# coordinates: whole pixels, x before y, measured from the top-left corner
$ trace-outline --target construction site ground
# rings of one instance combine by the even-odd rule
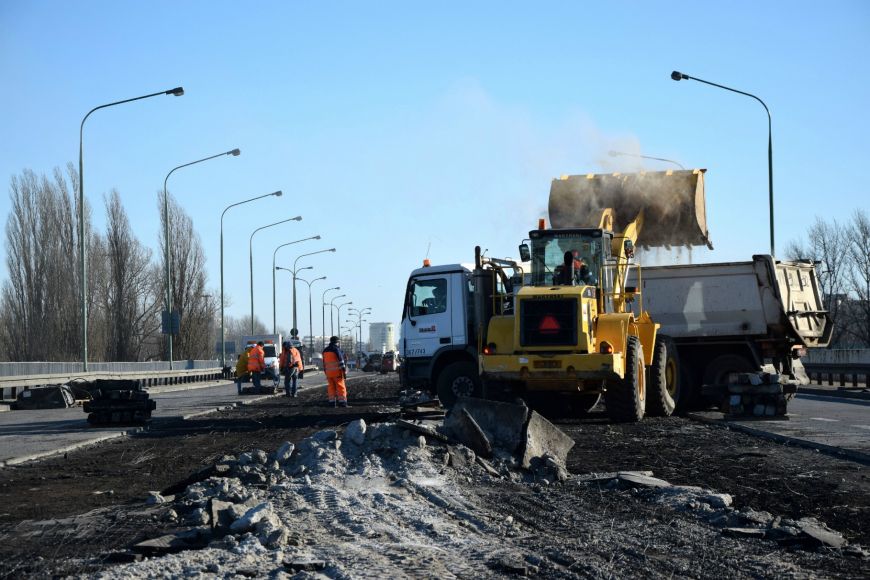
[[[553,577],[823,577],[870,578],[870,560],[865,549],[810,548],[750,537],[731,537],[692,512],[655,502],[636,489],[585,481],[581,475],[627,470],[647,471],[674,484],[696,486],[734,496],[733,507],[741,511],[754,510],[793,520],[812,516],[843,535],[852,546],[870,547],[870,472],[865,465],[812,450],[797,448],[686,418],[646,419],[638,424],[611,424],[600,408],[583,418],[554,418],[554,422],[577,442],[566,461],[571,477],[561,484],[471,474],[450,476],[451,493],[461,495],[461,510],[451,501],[431,497],[426,528],[406,529],[408,536],[429,538],[403,544],[401,557],[387,557],[383,548],[360,553],[362,544],[344,527],[339,531],[311,526],[291,530],[306,542],[330,547],[334,561],[319,573],[337,577],[455,576],[474,577],[519,574]],[[144,504],[150,490],[176,495],[224,456],[260,449],[273,453],[285,441],[297,442],[323,429],[337,429],[360,417],[370,426],[399,418],[398,376],[370,374],[349,382],[350,408],[326,406],[324,386],[303,390],[297,399],[277,397],[193,418],[154,421],[147,432],[74,451],[64,456],[0,469],[0,577],[103,574],[129,577],[211,575],[275,575],[254,561],[244,568],[207,563],[193,552],[172,556],[172,563],[187,560],[187,567],[130,568],[122,554],[135,543],[175,531],[180,527]],[[385,508],[379,516],[393,529],[411,525]],[[344,544],[355,547],[353,557],[345,554]],[[311,574],[285,567],[287,574]]]

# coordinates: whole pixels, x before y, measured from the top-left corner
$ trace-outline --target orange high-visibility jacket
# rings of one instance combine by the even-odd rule
[[[289,349],[282,351],[279,361],[279,366],[283,371],[288,365],[288,356],[289,358],[289,366],[292,368],[297,368],[301,370],[303,367],[300,353],[296,348],[291,346]]]
[[[264,349],[258,345],[252,348],[248,356],[248,363],[247,367],[249,372],[262,372],[265,368]]]
[[[335,378],[343,376],[343,362],[339,356],[334,350],[327,349],[323,351],[323,361],[325,374],[327,378]]]

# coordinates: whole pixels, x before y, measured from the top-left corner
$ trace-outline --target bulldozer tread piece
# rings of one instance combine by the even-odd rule
[[[445,407],[450,408],[454,405],[460,396],[471,397],[476,397],[480,395],[481,383],[477,367],[474,363],[466,361],[458,361],[450,364],[442,370],[438,377],[436,386],[438,398]]]
[[[648,371],[646,406],[646,414],[650,416],[665,417],[672,415],[676,407],[676,402],[680,397],[680,366],[677,351],[673,342],[669,337],[660,335],[656,337],[653,355],[653,361]]]
[[[606,410],[611,420],[615,422],[638,422],[643,418],[645,411],[645,383],[642,346],[637,336],[628,336],[625,352],[626,370],[623,380],[609,382],[605,395]]]

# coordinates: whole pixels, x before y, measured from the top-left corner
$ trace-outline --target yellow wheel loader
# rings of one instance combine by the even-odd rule
[[[531,272],[523,273],[515,263],[485,258],[477,250],[473,279],[474,308],[479,348],[478,364],[483,396],[492,399],[518,397],[555,402],[580,413],[592,408],[603,394],[610,419],[617,421],[639,421],[645,414],[670,415],[674,409],[674,391],[679,370],[675,355],[668,356],[668,339],[656,336],[659,326],[644,309],[641,292],[642,274],[635,260],[635,247],[665,247],[710,244],[704,214],[703,170],[648,173],[564,176],[552,182],[549,212],[554,228],[546,228],[543,219],[520,247],[522,261],[531,263]]]

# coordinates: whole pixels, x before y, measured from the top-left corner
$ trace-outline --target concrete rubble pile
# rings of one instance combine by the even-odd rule
[[[746,417],[775,417],[782,418],[786,416],[788,403],[794,396],[797,390],[797,383],[786,376],[773,372],[761,372],[759,373],[732,373],[729,377],[729,382],[726,389],[722,410],[729,418]]]
[[[652,471],[626,471],[610,473],[581,475],[574,478],[579,485],[601,485],[610,490],[627,490],[645,500],[674,510],[690,512],[708,524],[720,529],[722,534],[729,537],[755,538],[775,541],[783,545],[814,549],[822,547],[833,548],[845,548],[848,554],[866,558],[867,554],[861,546],[850,546],[842,534],[831,529],[817,519],[805,517],[797,520],[775,516],[767,512],[749,509],[739,510],[732,506],[733,499],[730,494],[717,492],[696,486],[676,485],[654,476]]]

